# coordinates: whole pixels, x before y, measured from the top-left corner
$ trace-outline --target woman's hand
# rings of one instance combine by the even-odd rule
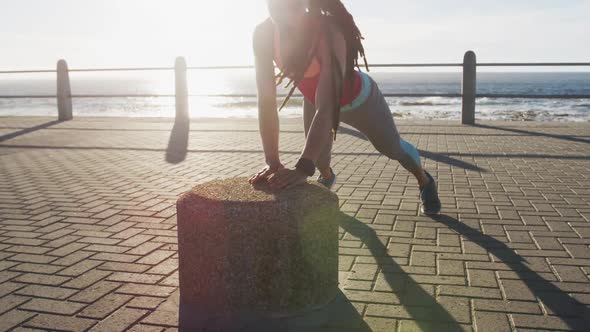
[[[264,168],[256,174],[252,176],[249,180],[250,185],[251,184],[256,184],[260,182],[268,180],[270,176],[274,175],[276,173],[281,170],[286,168],[279,162],[276,163],[273,163],[269,164]]]
[[[306,183],[308,176],[302,172],[298,170],[293,170],[284,168],[279,170],[272,175],[268,179],[268,183],[272,189],[287,189],[303,183]]]

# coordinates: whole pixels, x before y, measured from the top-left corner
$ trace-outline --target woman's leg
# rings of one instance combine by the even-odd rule
[[[418,150],[411,144],[401,138],[398,132],[389,107],[374,81],[371,78],[372,88],[371,95],[364,104],[351,111],[341,113],[341,121],[352,126],[364,134],[378,151],[391,159],[399,161],[401,165],[415,176],[418,182],[421,187],[429,183],[430,180],[422,167]]]
[[[401,138],[396,127],[389,107],[386,101],[374,80],[370,78],[371,86],[371,93],[367,100],[360,106],[352,110],[341,113],[341,120],[361,131],[370,141],[379,152],[392,159],[399,161],[401,165],[415,176],[420,187],[420,198],[422,202],[420,209],[423,214],[430,215],[439,214],[441,207],[441,203],[439,199],[435,180],[422,167],[418,151],[414,146]]]
[[[332,139],[324,148],[321,153],[320,157],[317,162],[316,166],[323,178],[329,178],[332,176],[330,167],[331,159]],[[314,105],[304,98],[304,103],[303,107],[304,111],[304,124],[305,136],[306,138],[310,128],[314,117],[316,112]]]

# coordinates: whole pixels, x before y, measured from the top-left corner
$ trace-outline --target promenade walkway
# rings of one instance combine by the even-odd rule
[[[378,154],[360,133],[345,127],[335,144],[333,165],[340,178],[336,188],[342,209],[349,217],[341,221],[340,258],[340,299],[328,309],[288,323],[280,331],[469,331],[590,330],[590,123],[479,122],[479,126],[463,126],[448,121],[397,121],[401,134],[420,149],[426,167],[438,178],[444,212],[439,218],[420,217],[417,184],[399,164]],[[74,330],[111,331],[177,331],[178,268],[175,199],[197,183],[216,178],[247,176],[260,168],[263,160],[256,120],[193,120],[190,125],[176,124],[170,119],[82,118],[62,123],[42,117],[0,117],[0,331]],[[301,119],[282,120],[281,146],[284,164],[293,165],[304,143]]]

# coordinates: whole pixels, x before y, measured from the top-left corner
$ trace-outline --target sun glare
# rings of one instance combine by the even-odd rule
[[[172,49],[162,49],[158,51],[168,53],[172,51],[179,55],[186,56],[191,65],[203,64],[208,65],[235,65],[250,64],[252,60],[251,44],[252,32],[256,24],[263,20],[267,15],[266,3],[261,0],[237,1],[194,1],[178,0],[171,3],[167,2],[161,6],[163,11],[160,15],[163,23],[153,27],[155,29],[162,29],[171,42]]]

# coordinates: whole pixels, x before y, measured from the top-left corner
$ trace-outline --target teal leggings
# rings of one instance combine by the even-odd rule
[[[410,143],[401,138],[397,130],[390,108],[374,80],[369,77],[371,88],[370,94],[366,101],[359,106],[349,111],[342,111],[340,116],[341,122],[350,125],[364,134],[376,149],[378,151],[391,159],[399,161],[402,166],[413,174],[417,173],[422,167],[419,153],[417,149]],[[320,158],[317,163],[318,169],[326,169],[330,165],[332,142],[323,150]],[[313,105],[305,100],[304,109],[304,114],[305,132],[307,132],[315,114],[315,109]]]

